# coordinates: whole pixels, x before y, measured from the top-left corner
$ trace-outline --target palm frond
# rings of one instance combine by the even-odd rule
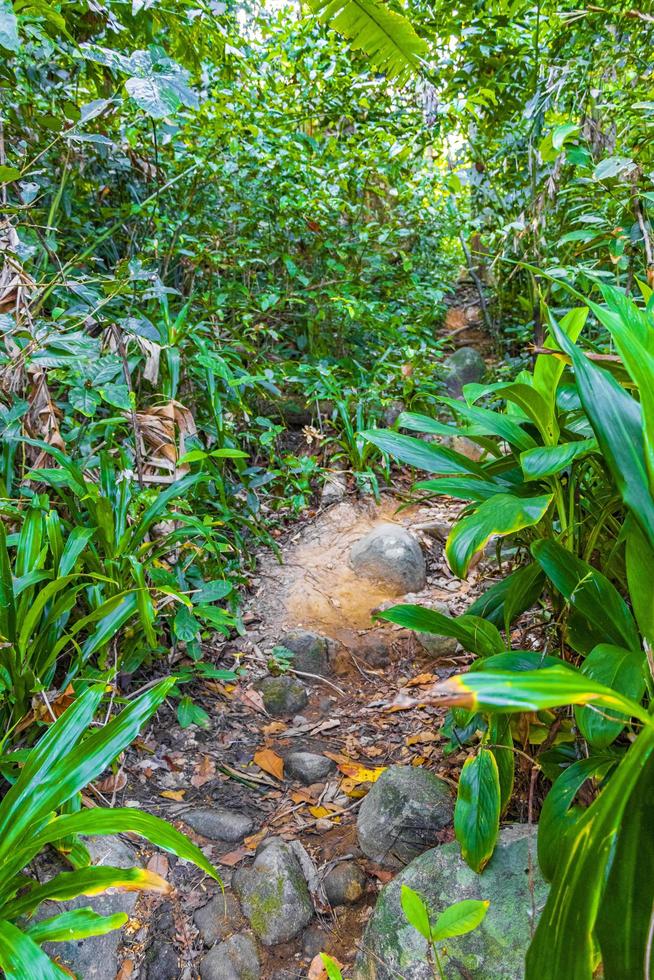
[[[381,0],[309,0],[310,7],[320,20],[346,37],[355,49],[361,49],[368,57],[373,67],[385,73],[389,77],[404,83],[419,67],[421,59],[427,55],[428,45],[415,31],[409,20],[402,15],[392,10]]]

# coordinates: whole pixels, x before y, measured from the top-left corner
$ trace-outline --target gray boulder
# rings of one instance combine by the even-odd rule
[[[421,767],[395,765],[388,768],[373,785],[360,808],[357,820],[357,830],[360,847],[366,856],[389,868],[401,868],[423,851],[434,845],[436,833],[452,822],[454,805],[447,782]]]
[[[220,943],[208,952],[203,958],[200,964],[200,975],[203,980],[259,980],[261,973],[261,968],[255,941],[249,933],[239,933]]]
[[[206,838],[231,843],[242,841],[253,830],[253,820],[248,816],[239,812],[220,807],[200,807],[182,814],[182,820],[191,828]]]
[[[281,637],[280,644],[294,654],[290,666],[299,671],[325,676],[329,673],[329,640],[325,637],[307,630],[297,629],[288,632]]]
[[[284,771],[286,776],[298,780],[306,785],[310,785],[317,782],[324,781],[331,772],[335,770],[336,766],[332,760],[323,755],[301,751],[297,751],[286,756],[284,762]]]
[[[265,848],[259,850],[251,868],[239,868],[233,876],[232,886],[241,904],[242,909],[252,928],[263,944],[268,946],[287,941],[297,936],[313,917],[313,909],[305,879],[300,865],[291,847],[279,838],[267,839]]]
[[[447,392],[454,397],[461,397],[463,386],[470,383],[478,383],[482,381],[486,372],[486,365],[484,359],[476,349],[469,347],[461,347],[443,361]]]
[[[501,830],[495,853],[481,875],[472,871],[461,858],[458,843],[446,844],[426,852],[417,858],[383,889],[363,937],[361,950],[355,965],[354,980],[395,980],[400,976],[408,980],[432,980],[433,972],[427,961],[426,941],[406,920],[400,904],[401,887],[404,883],[421,894],[435,914],[455,902],[467,899],[487,900],[490,904],[484,922],[473,932],[439,945],[447,980],[460,980],[471,977],[475,980],[523,980],[525,956],[535,923],[532,911],[531,881],[536,917],[540,914],[547,896],[547,886],[538,870],[536,855],[536,830],[525,825],[511,825]]]
[[[356,573],[387,587],[393,594],[398,595],[419,591],[426,585],[426,569],[424,556],[416,538],[404,528],[394,524],[384,524],[375,528],[352,546],[350,557],[352,567]]]
[[[294,715],[301,711],[308,704],[308,697],[305,686],[296,678],[287,675],[264,677],[255,687],[261,692],[265,709],[271,715],[286,717]]]
[[[44,948],[49,955],[56,958],[74,974],[89,980],[114,980],[119,969],[119,959],[118,954],[123,934],[121,930],[115,930],[104,935],[92,937],[83,940],[45,944]],[[124,868],[134,867],[141,864],[133,850],[118,837],[105,836],[84,840],[93,864]],[[68,910],[90,907],[99,914],[108,915],[124,912],[131,916],[135,909],[139,892],[114,891],[92,896],[83,895],[65,904]],[[54,902],[46,902],[38,909],[37,918],[47,918],[62,911],[61,904]]]

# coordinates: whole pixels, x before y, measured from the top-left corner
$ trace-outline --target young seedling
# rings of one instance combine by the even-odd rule
[[[402,885],[401,904],[407,920],[428,942],[428,957],[435,977],[439,980],[446,980],[438,944],[447,939],[471,932],[483,921],[489,905],[489,901],[473,900],[464,900],[451,905],[434,918],[422,896],[406,885]]]
[[[429,963],[437,980],[446,980],[441,957],[437,945],[447,939],[471,932],[483,921],[489,905],[489,901],[473,900],[464,900],[453,904],[447,908],[434,919],[424,899],[410,887],[402,885],[401,902],[406,919],[427,941]],[[320,953],[328,980],[344,980],[341,971],[337,963],[325,953]]]

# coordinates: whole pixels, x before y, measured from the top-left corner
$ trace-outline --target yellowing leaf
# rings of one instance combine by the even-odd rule
[[[308,808],[312,815],[317,818],[331,817],[334,814],[324,806],[312,806]]]
[[[179,790],[168,790],[162,791],[160,795],[164,798],[173,800],[178,801],[182,801],[186,791],[184,788]]]

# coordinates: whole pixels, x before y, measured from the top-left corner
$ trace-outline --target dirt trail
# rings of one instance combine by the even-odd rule
[[[293,750],[329,753],[338,760],[372,768],[398,763],[426,766],[453,783],[461,763],[458,752],[445,757],[439,747],[440,714],[433,707],[391,712],[387,708],[404,686],[421,675],[443,678],[466,663],[465,655],[436,663],[406,630],[371,621],[373,609],[399,601],[384,588],[356,577],[347,562],[352,544],[379,523],[398,523],[410,529],[419,537],[428,562],[427,588],[409,602],[446,601],[452,613],[461,612],[481,589],[479,568],[467,583],[454,579],[446,566],[441,539],[460,507],[452,504],[398,510],[398,501],[387,496],[379,506],[369,501],[346,500],[327,509],[282,542],[283,565],[271,555],[262,555],[245,614],[246,636],[214,645],[212,658],[219,667],[244,666],[248,672],[237,686],[208,681],[194,690],[194,697],[209,713],[210,727],[181,730],[164,711],[148,736],[129,753],[125,766],[128,782],[115,801],[157,812],[189,833],[219,867],[227,888],[234,868],[248,863],[258,843],[269,834],[302,842],[319,872],[345,856],[355,859],[367,875],[367,893],[357,905],[320,912],[307,931],[288,944],[260,949],[263,980],[299,980],[306,977],[313,956],[322,948],[350,966],[380,887],[389,879],[391,873],[364,858],[357,845],[356,815],[362,788],[347,782],[347,775],[338,770],[321,784],[305,787],[287,778],[277,779],[254,763],[255,754],[266,749],[281,757]],[[145,900],[126,946],[123,980],[134,976],[160,980],[197,977],[204,946],[192,915],[218,888],[191,866],[171,858],[164,861],[169,879],[178,889],[171,901]],[[334,640],[330,673],[325,681],[307,681],[309,704],[294,720],[268,717],[253,682],[266,672],[271,649],[291,626],[312,630]],[[244,843],[224,844],[194,832],[184,820],[198,810],[220,805],[252,817],[252,832]],[[235,914],[228,930],[239,931],[245,923]]]

